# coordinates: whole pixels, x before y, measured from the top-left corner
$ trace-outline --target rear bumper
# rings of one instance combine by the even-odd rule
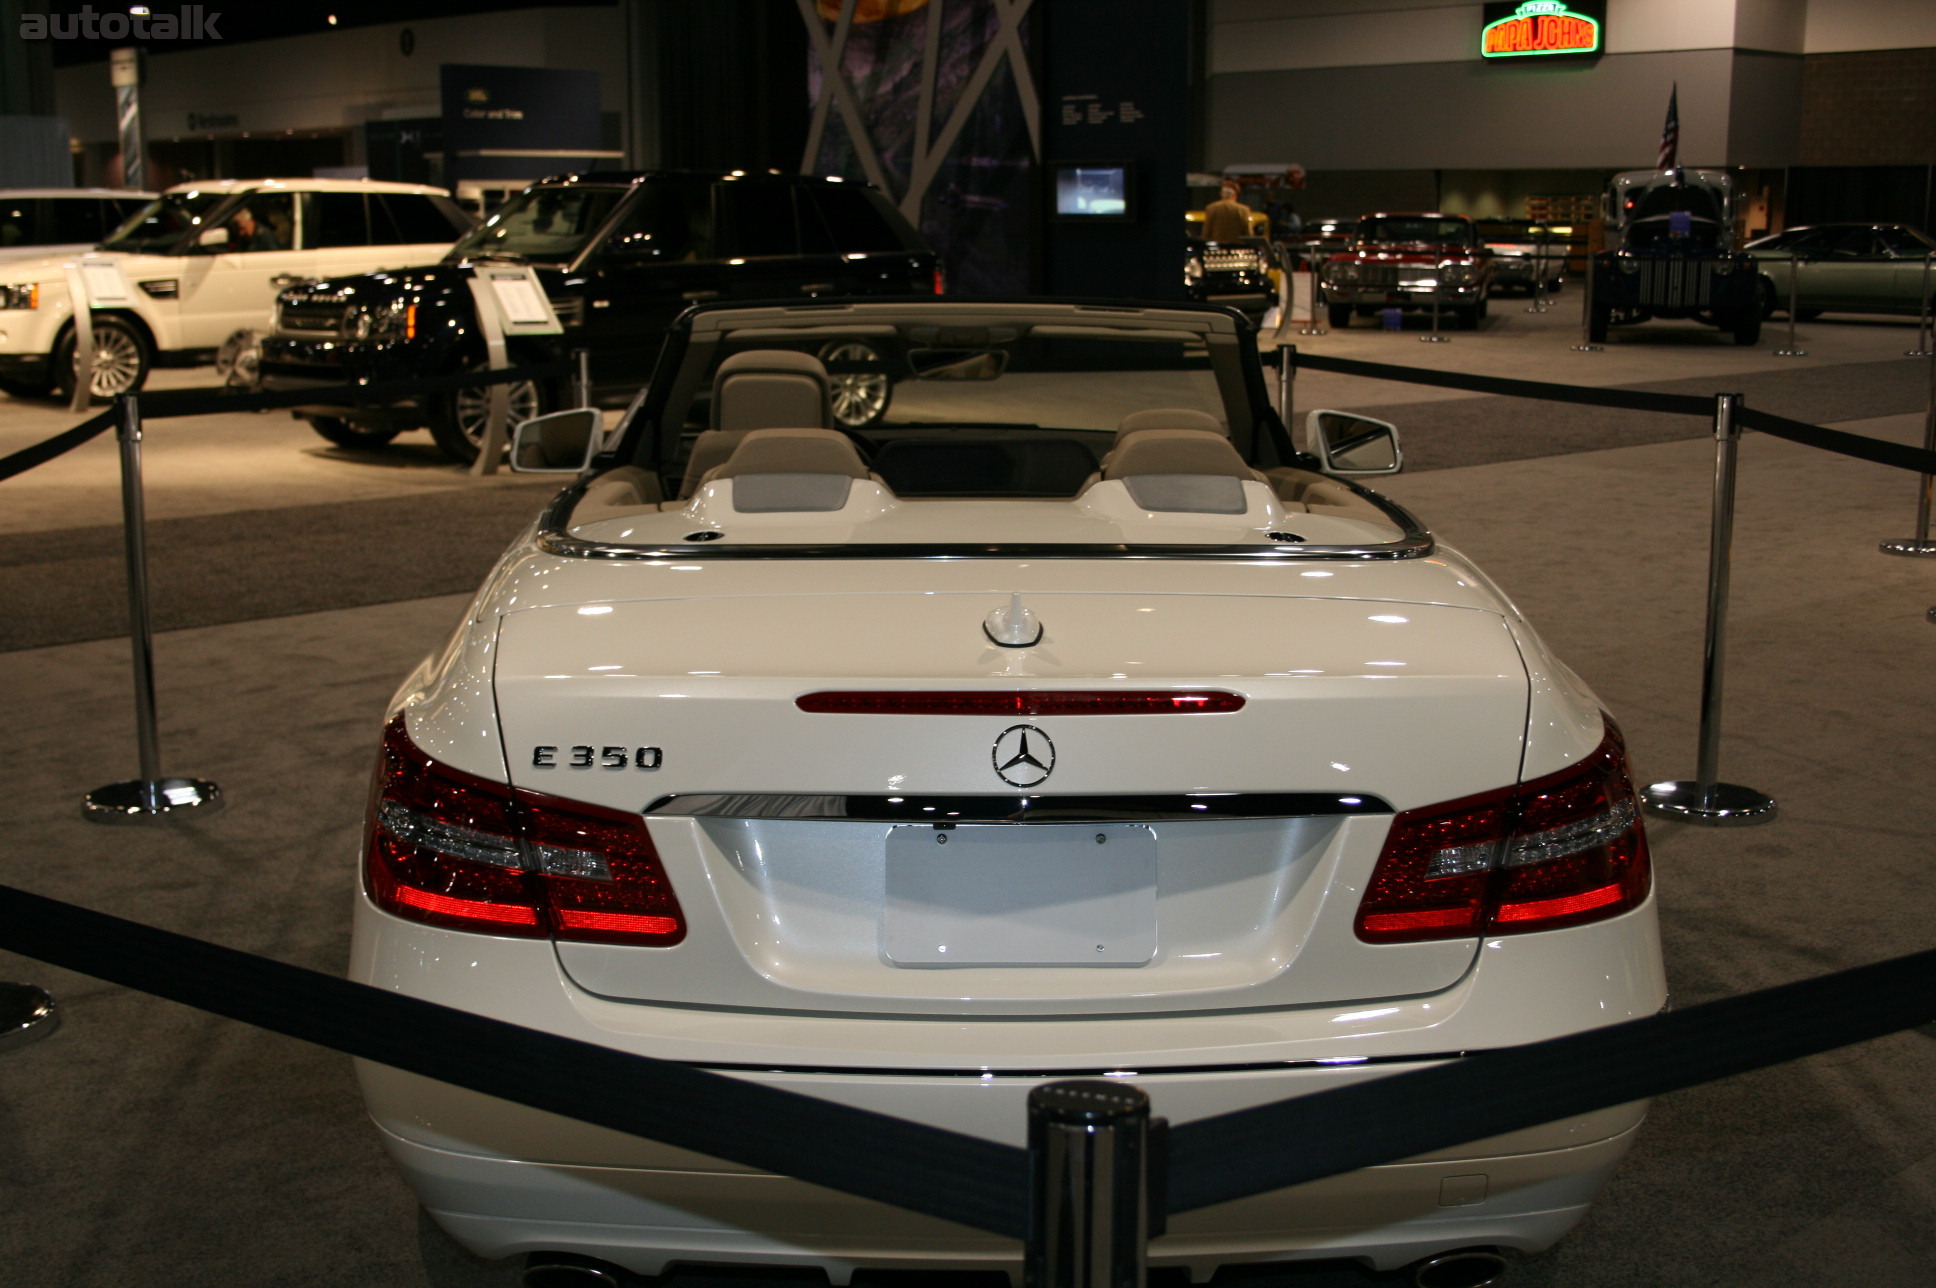
[[[566,1249],[654,1276],[676,1261],[819,1267],[838,1285],[859,1269],[1020,1271],[1022,1249],[1014,1241],[783,1177],[741,1171],[689,1154],[677,1168],[619,1168],[515,1161],[434,1148],[384,1131],[382,1141],[434,1219],[459,1242],[486,1258]],[[1458,1247],[1492,1245],[1529,1253],[1549,1247],[1580,1219],[1633,1141],[1641,1111],[1623,1110],[1628,1126],[1598,1140],[1553,1150],[1487,1153],[1377,1167],[1179,1215],[1149,1249],[1152,1265],[1186,1267],[1199,1283],[1228,1263],[1349,1258],[1385,1271]],[[1140,1081],[1162,1109],[1171,1088],[1154,1078]]]

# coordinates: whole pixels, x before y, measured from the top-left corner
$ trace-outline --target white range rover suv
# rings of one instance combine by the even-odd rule
[[[473,222],[441,189],[409,184],[314,178],[204,181],[173,186],[131,216],[81,262],[113,261],[126,285],[126,301],[109,305],[97,293],[93,321],[96,348],[90,383],[94,397],[109,398],[141,387],[153,365],[192,365],[212,359],[218,347],[240,330],[267,330],[278,291],[300,281],[433,263]],[[67,271],[73,256],[51,255],[0,264],[0,390],[20,396],[73,389],[76,341]]]

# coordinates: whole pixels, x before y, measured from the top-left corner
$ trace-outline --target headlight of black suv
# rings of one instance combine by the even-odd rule
[[[400,298],[381,304],[358,304],[345,311],[341,325],[344,338],[355,341],[388,341],[413,338],[416,308]]]

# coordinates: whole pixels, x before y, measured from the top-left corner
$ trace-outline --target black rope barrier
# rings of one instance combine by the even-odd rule
[[[558,361],[510,368],[454,373],[450,375],[250,394],[178,392],[147,393],[141,396],[142,418],[146,420],[285,408],[315,404],[360,403],[388,400],[412,395],[570,374],[570,364]],[[0,458],[0,482],[26,472],[84,444],[115,425],[118,413],[111,409],[42,442]]]
[[[1886,1035],[1936,1019],[1936,949],[1540,1043],[1479,1053],[1454,1062],[1176,1126],[1170,1132],[1168,1211],[1181,1212],[1646,1098]]]
[[[700,1069],[552,1035],[242,952],[0,885],[0,948],[368,1060],[585,1122],[767,1170],[1018,1239],[1026,1235],[1028,1155],[1017,1148]]]
[[[533,1030],[235,950],[0,885],[0,948],[329,1048],[503,1099],[1015,1238],[1028,1236],[1029,1158],[1021,1149],[700,1069]],[[1886,1035],[1936,1019],[1936,949],[1550,1041],[1477,1053],[1451,1062],[1175,1126],[1168,1132],[1167,1182],[1152,1208],[1178,1213],[1631,1102]]]
[[[90,441],[116,424],[118,413],[110,409],[59,434],[0,459],[0,480],[5,480],[44,464]]]
[[[1671,414],[1709,416],[1713,408],[1712,396],[1681,395],[1484,376],[1301,353],[1295,356],[1298,367],[1405,383],[1431,385],[1499,395]]]
[[[1497,395],[1679,415],[1712,416],[1715,405],[1712,397],[1569,385],[1448,372],[1300,353],[1294,358],[1298,367],[1396,382],[1453,388]],[[1744,408],[1736,414],[1741,425],[1808,446],[1914,472],[1936,474],[1936,453],[1917,448]]]

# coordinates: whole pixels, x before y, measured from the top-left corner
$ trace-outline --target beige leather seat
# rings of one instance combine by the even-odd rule
[[[1247,480],[1265,481],[1263,475],[1246,464],[1227,438],[1191,428],[1137,430],[1125,437],[1103,462],[1102,479],[1120,479],[1138,504],[1151,511],[1238,514],[1248,508],[1242,484]]]
[[[824,428],[832,424],[827,373],[822,363],[812,355],[784,350],[752,350],[723,359],[714,377],[710,426],[694,442],[678,496],[688,498],[708,472],[726,462],[751,431],[776,428]]]
[[[851,441],[840,432],[823,429],[780,428],[746,431],[728,460],[705,474],[702,483],[732,480],[734,510],[744,513],[835,511],[845,506],[853,480],[874,478]]]

